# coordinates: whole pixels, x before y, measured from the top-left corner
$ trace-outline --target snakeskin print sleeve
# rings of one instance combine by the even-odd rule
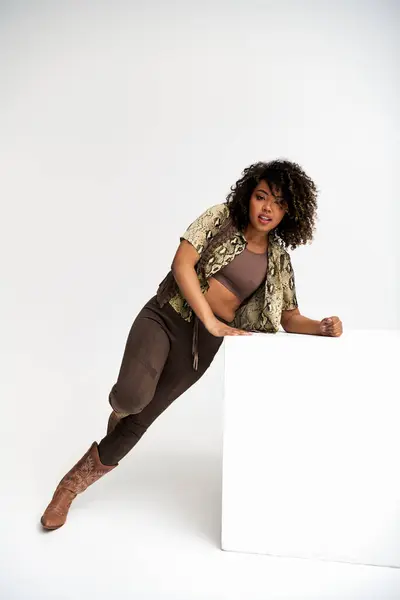
[[[216,234],[222,223],[229,214],[229,210],[226,204],[218,204],[209,208],[190,224],[180,238],[180,242],[184,239],[190,242],[198,252],[200,256],[206,247],[210,239]]]

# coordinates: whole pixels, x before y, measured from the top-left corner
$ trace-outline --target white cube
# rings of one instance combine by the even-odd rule
[[[398,380],[400,348],[400,330],[357,330],[345,332],[338,338],[283,333],[225,337],[225,381],[223,459],[222,535],[221,545],[224,550],[400,567],[400,437],[399,433],[400,399]]]

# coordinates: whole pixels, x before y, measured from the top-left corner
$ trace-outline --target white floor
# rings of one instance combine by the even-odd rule
[[[59,479],[89,446],[93,439],[100,440],[109,410],[104,398],[95,412],[100,391],[105,389],[106,377],[92,375],[69,385],[55,397],[50,379],[53,375],[34,368],[26,374],[26,381],[18,380],[18,396],[25,404],[25,410],[16,414],[9,403],[4,403],[2,427],[2,492],[0,496],[1,534],[0,563],[0,597],[5,600],[36,599],[46,600],[115,599],[234,600],[277,599],[372,599],[387,600],[400,598],[400,569],[371,567],[318,560],[281,558],[220,551],[221,499],[221,444],[222,419],[220,370],[222,353],[204,378],[164,413],[135,448],[116,469],[92,486],[73,503],[66,525],[57,531],[45,532],[40,528],[39,519]],[[86,406],[78,405],[76,389],[82,394],[87,390]],[[29,395],[28,389],[37,390],[35,399]],[[45,380],[46,388],[38,385]]]

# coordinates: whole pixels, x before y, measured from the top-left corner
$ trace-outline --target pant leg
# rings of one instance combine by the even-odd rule
[[[161,322],[152,318],[147,309],[143,309],[136,318],[129,333],[117,381],[110,392],[109,399],[110,404],[116,412],[126,414],[135,414],[141,412],[152,399],[170,349],[170,340]]]
[[[168,356],[158,381],[152,400],[138,414],[131,414],[121,419],[112,432],[103,438],[99,445],[100,460],[107,465],[116,464],[133,448],[148,428],[165,410],[170,404],[200,379],[210,365],[215,355],[223,342],[223,338],[212,336],[205,328],[203,324],[199,322],[199,335],[198,339],[199,355],[199,364],[197,372],[193,368],[191,350],[191,326],[189,330],[190,335],[178,336],[173,336]],[[182,320],[181,326],[184,330],[189,324]]]

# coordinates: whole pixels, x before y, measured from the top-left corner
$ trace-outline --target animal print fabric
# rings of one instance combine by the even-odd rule
[[[259,287],[239,308],[231,325],[246,330],[276,333],[279,329],[282,311],[298,308],[294,274],[290,256],[286,249],[281,246],[271,232],[269,236],[267,273],[264,281]],[[217,204],[209,208],[190,224],[180,238],[189,241],[200,255],[196,270],[202,292],[205,293],[209,286],[207,280],[231,261],[246,248],[247,242],[243,234],[234,227],[230,218],[228,204]],[[180,292],[171,271],[160,285],[157,296],[161,305],[167,301],[189,323],[193,318],[193,311]]]

